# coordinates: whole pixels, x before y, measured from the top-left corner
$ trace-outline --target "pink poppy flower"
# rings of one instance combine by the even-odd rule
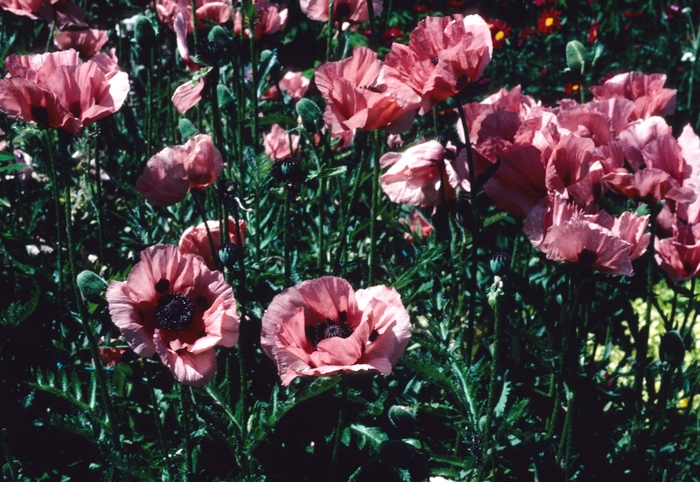
[[[270,35],[276,33],[286,24],[288,11],[287,8],[280,10],[278,5],[272,4],[267,0],[253,0],[255,12],[254,21],[254,39],[259,40],[262,35]],[[250,38],[250,31],[249,27],[243,28],[243,22],[240,9],[237,9],[234,21],[234,32],[238,35],[243,35],[244,38]]]
[[[295,72],[289,71],[278,81],[279,90],[274,85],[263,94],[260,98],[262,100],[280,100],[280,93],[287,93],[292,100],[299,100],[305,95],[310,85],[310,79],[303,76],[301,72]]]
[[[60,30],[68,27],[83,28],[88,27],[84,22],[87,13],[77,5],[71,2],[52,0],[0,0],[0,8],[11,12],[19,16],[24,16],[33,19],[41,19],[49,23],[56,21],[56,25]]]
[[[297,158],[301,152],[298,150],[299,138],[299,134],[290,134],[277,124],[273,124],[270,133],[263,134],[263,139],[265,154],[272,160],[281,160],[292,156],[292,150]],[[290,146],[291,139],[291,148]]]
[[[287,385],[298,376],[329,376],[344,372],[370,371],[388,375],[409,343],[411,328],[409,316],[396,289],[383,286],[376,286],[354,291],[348,282],[340,278],[328,276],[303,282],[282,292],[275,297],[263,315],[262,324],[261,344],[264,351],[277,365],[282,384]]]
[[[216,270],[215,258],[212,252],[205,224],[201,224],[187,228],[180,238],[179,247],[181,253],[194,255],[201,259],[206,264],[209,269]],[[232,217],[228,217],[228,241],[243,247],[244,241],[246,224],[244,220],[239,220],[238,227],[241,235],[241,239],[239,243],[235,221]],[[212,236],[215,249],[218,250],[221,246],[222,235],[219,221],[215,220],[206,222]]]
[[[328,103],[324,113],[324,120],[334,134],[344,130],[360,129],[369,130],[384,128],[391,133],[398,133],[411,128],[415,112],[402,109],[390,93],[383,81],[383,63],[377,59],[377,53],[365,47],[355,47],[352,56],[341,61],[324,63],[317,68],[315,74],[315,84]]]
[[[369,22],[369,13],[367,5],[367,0],[335,0],[334,5],[333,18],[335,22],[358,24]],[[302,12],[306,14],[310,19],[323,22],[328,22],[329,4],[329,0],[300,0],[300,5]],[[372,0],[374,15],[377,16],[383,11],[383,2],[380,0]]]
[[[216,345],[231,347],[235,345],[239,332],[239,317],[236,311],[236,303],[231,286],[227,284],[222,273],[209,270],[202,261],[194,256],[181,254],[176,246],[159,244],[142,251],[140,255],[141,260],[134,267],[125,282],[111,281],[106,293],[111,317],[131,348],[141,357],[149,357],[157,352],[163,362],[171,371],[176,380],[186,385],[201,386],[212,380],[216,370],[216,357],[214,349]]]
[[[84,63],[79,63],[77,51],[72,50],[38,55],[23,56],[11,55],[4,61],[8,71],[8,76],[0,81],[0,110],[11,117],[29,122],[64,129],[78,136],[84,127],[119,110],[130,90],[128,74],[119,70],[115,60],[111,57],[101,53]]]
[[[525,233],[533,245],[546,254],[547,258],[561,263],[566,262],[583,265],[605,273],[630,276],[634,274],[631,261],[642,255],[645,251],[650,239],[650,234],[645,232],[648,222],[649,216],[642,217],[630,212],[625,212],[620,217],[615,217],[603,211],[588,215],[558,194],[554,194],[547,198],[529,213],[524,226]]]
[[[108,40],[108,31],[95,29],[85,29],[87,30],[68,31],[64,31],[54,35],[54,45],[60,50],[65,50],[74,49],[79,53],[81,57],[87,58],[95,56],[101,50]]]
[[[439,142],[433,140],[413,146],[401,153],[390,152],[381,157],[380,166],[389,168],[380,178],[382,189],[392,202],[414,206],[432,206],[442,203],[441,187],[444,185],[446,199],[456,199],[456,193],[454,188],[449,182],[450,177],[457,178],[450,164],[445,162],[447,151]],[[452,153],[454,156],[454,148],[451,148]]]
[[[191,108],[201,101],[205,87],[207,86],[206,77],[200,77],[196,83],[193,81],[188,81],[177,87],[171,98],[172,103],[178,112],[183,115]]]
[[[113,367],[119,363],[120,363],[126,350],[122,348],[114,347],[98,347],[98,353],[101,366],[106,367]]]
[[[469,83],[478,79],[490,61],[493,49],[491,34],[487,23],[478,15],[461,16],[457,14],[452,17],[425,17],[412,32],[408,46],[394,43],[385,61],[385,75],[387,86],[402,108],[408,110],[420,108],[419,114],[423,115],[440,101],[451,97],[461,90]]]
[[[420,238],[424,238],[430,235],[434,230],[433,226],[422,214],[418,209],[413,209],[409,214],[407,219],[403,218],[399,219],[400,224],[408,224],[411,233],[405,232],[404,237],[405,241],[412,244],[415,240],[414,235],[418,235]]]
[[[660,267],[667,272],[673,282],[677,282],[689,280],[700,275],[700,225],[695,225],[691,226],[677,226],[673,237],[659,240],[658,237],[655,242],[655,258]]]
[[[662,116],[670,115],[675,111],[676,101],[676,90],[663,88],[666,78],[665,74],[656,74],[646,75],[639,72],[630,72],[617,75],[607,80],[602,84],[590,88],[596,100],[615,98],[627,98],[635,103],[634,111],[629,120],[644,119],[655,115]]]
[[[214,183],[223,170],[223,160],[220,152],[213,144],[211,136],[200,134],[193,137],[184,145],[172,147],[167,147],[149,159],[142,175],[137,179],[136,188],[152,204],[160,206],[170,206],[182,201],[191,189],[203,189]]]
[[[230,2],[226,1],[206,0],[196,0],[196,14],[199,28],[205,28],[204,21],[208,21],[218,24],[222,24],[231,20],[231,7]],[[192,12],[190,0],[156,0],[156,11],[160,21],[172,29],[176,16],[180,13],[184,13],[187,24],[187,33],[193,33]]]

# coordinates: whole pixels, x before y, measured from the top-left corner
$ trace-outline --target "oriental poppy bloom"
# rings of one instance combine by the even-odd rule
[[[154,205],[163,206],[170,206],[182,201],[191,189],[203,189],[214,183],[223,170],[223,160],[220,152],[213,144],[211,136],[200,134],[191,139],[184,145],[172,147],[167,147],[149,159],[143,174],[137,179],[136,189]]]
[[[207,221],[206,225],[202,223],[198,225],[187,228],[183,233],[179,242],[179,249],[182,254],[192,254],[204,261],[208,268],[212,270],[216,269],[215,259],[207,233],[207,225],[212,237],[215,250],[219,250],[222,244],[222,235],[219,220]],[[244,220],[239,220],[237,229],[235,221],[232,217],[228,217],[228,242],[235,244],[242,248],[244,241],[246,224]],[[238,239],[238,230],[240,230],[241,240]]]
[[[282,384],[287,385],[298,376],[329,376],[344,372],[370,371],[388,375],[409,343],[411,328],[409,316],[396,289],[383,286],[376,286],[355,291],[346,280],[329,276],[303,282],[282,292],[275,297],[263,315],[262,322],[261,344],[264,351],[277,365]]]
[[[652,116],[666,116],[674,113],[676,105],[676,90],[663,88],[666,80],[666,74],[652,74],[648,75],[638,72],[629,72],[616,75],[606,80],[601,85],[590,87],[596,101],[614,98],[623,98],[633,101],[635,105],[634,111],[628,120],[646,119]]]
[[[263,35],[270,35],[276,33],[286,24],[288,11],[287,8],[280,10],[277,4],[272,4],[267,0],[253,0],[255,13],[253,21],[254,27],[254,39],[257,40]],[[236,10],[236,14],[234,20],[234,32],[239,35],[243,35],[245,39],[250,37],[250,27],[243,28],[243,19],[240,10]]]
[[[409,213],[408,218],[400,218],[399,221],[402,224],[407,224],[410,229],[411,233],[407,232],[404,233],[404,240],[409,243],[413,243],[415,239],[414,235],[418,235],[419,238],[423,238],[429,236],[434,230],[433,226],[422,214],[418,209],[414,209]]]
[[[192,2],[189,0],[156,0],[156,11],[160,21],[167,25],[171,30],[175,19],[179,13],[183,13],[186,21],[186,28],[188,33],[193,33],[192,12]],[[225,23],[231,19],[231,7],[230,2],[225,1],[207,0],[196,0],[196,15],[199,29],[205,26],[203,21],[209,21],[217,24],[221,24]]]
[[[209,270],[201,260],[194,256],[181,254],[176,246],[159,244],[140,252],[140,262],[136,264],[125,282],[112,281],[106,292],[111,317],[131,348],[141,357],[149,357],[157,352],[162,361],[171,371],[176,380],[189,386],[202,386],[212,379],[216,370],[216,357],[214,349],[216,345],[231,347],[235,345],[239,332],[239,317],[236,311],[236,303],[231,286],[226,283],[222,273]]]
[[[439,142],[433,140],[413,146],[401,153],[389,152],[379,160],[382,167],[390,166],[386,173],[381,176],[380,181],[383,190],[392,202],[416,206],[430,206],[440,204],[442,200],[441,189],[444,189],[446,199],[454,199],[456,195],[455,189],[449,184],[449,178],[457,178],[449,162],[444,162],[448,152]],[[454,157],[454,148],[450,148],[450,152]]]
[[[70,31],[64,31],[54,35],[54,44],[60,50],[76,49],[82,57],[87,58],[95,56],[101,50],[108,40],[108,34],[107,30],[89,29],[84,30]]]
[[[303,76],[301,72],[294,72],[290,71],[285,73],[278,83],[266,91],[260,98],[260,100],[278,100],[280,97],[280,93],[284,94],[286,92],[292,100],[299,100],[305,95],[310,85],[310,81],[307,77]]]
[[[335,22],[348,22],[354,24],[361,24],[369,21],[369,13],[367,4],[367,0],[334,0],[333,18]],[[329,5],[329,0],[301,0],[300,5],[302,12],[306,14],[310,19],[324,22],[328,21]],[[380,0],[372,0],[374,15],[377,16],[383,11],[383,2]]]
[[[394,43],[385,61],[385,75],[387,86],[401,107],[407,110],[420,108],[419,114],[423,115],[440,101],[450,98],[464,88],[468,83],[476,81],[490,61],[493,48],[491,34],[485,21],[478,15],[461,16],[457,14],[452,17],[425,17],[412,32],[408,46]]]
[[[270,133],[263,135],[263,139],[265,154],[272,160],[281,160],[292,156],[292,150],[297,157],[301,152],[298,150],[299,138],[299,134],[290,134],[278,124],[273,124]]]
[[[115,58],[101,53],[84,63],[80,63],[77,51],[71,49],[66,51],[25,56],[11,55],[4,60],[9,75],[0,81],[0,110],[9,116],[27,122],[64,129],[78,136],[84,127],[119,110],[130,90],[128,74],[120,71]]]
[[[537,28],[540,33],[544,35],[548,35],[553,33],[561,27],[561,23],[559,19],[562,13],[561,11],[555,8],[551,8],[543,11],[538,18],[537,24]]]
[[[675,226],[675,232],[673,237],[660,240],[657,238],[655,244],[655,258],[660,267],[669,274],[669,276],[673,282],[689,280],[700,275],[700,225],[688,226],[684,225]]]
[[[391,133],[397,133],[411,128],[415,113],[402,108],[388,91],[387,86],[383,81],[383,63],[377,59],[377,53],[365,47],[355,47],[352,56],[341,61],[324,63],[317,68],[315,74],[315,84],[328,103],[324,113],[324,120],[334,134],[346,130],[358,129],[371,130],[385,128]]]

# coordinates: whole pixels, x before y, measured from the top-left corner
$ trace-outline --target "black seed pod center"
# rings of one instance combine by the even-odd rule
[[[591,266],[595,263],[597,259],[597,255],[595,251],[590,250],[585,248],[578,254],[578,261],[582,264]]]
[[[184,330],[190,327],[194,320],[194,306],[188,298],[182,295],[174,293],[168,293],[159,300],[156,312],[156,323],[159,328],[174,331]]]
[[[155,288],[158,293],[163,294],[169,290],[170,284],[169,280],[165,279],[162,279],[156,283]]]
[[[340,312],[339,315],[338,320],[333,320],[329,318],[315,326],[316,327],[310,326],[306,327],[306,335],[313,344],[315,349],[322,340],[334,337],[348,338],[353,332],[352,326],[346,321],[348,315],[344,312]]]
[[[439,62],[439,58],[437,57],[435,57],[431,59],[431,61],[432,65],[437,66]]]

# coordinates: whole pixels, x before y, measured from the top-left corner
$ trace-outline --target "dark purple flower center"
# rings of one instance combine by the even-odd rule
[[[161,329],[166,329],[172,331],[178,331],[187,329],[193,324],[195,311],[193,303],[185,296],[175,293],[168,293],[159,299],[156,314],[156,325]]]
[[[437,57],[435,57],[431,59],[431,61],[432,65],[437,66],[439,62],[439,58]]]
[[[347,321],[347,316],[346,312],[340,312],[337,320],[333,320],[329,318],[315,326],[306,326],[306,334],[308,338],[312,343],[315,349],[322,340],[334,337],[348,338],[353,332],[353,328]]]
[[[597,258],[596,252],[585,248],[579,253],[578,259],[581,264],[592,266],[596,262]]]
[[[43,126],[49,126],[49,118],[48,111],[46,107],[38,106],[31,106],[30,110],[32,118],[36,121],[38,125]]]

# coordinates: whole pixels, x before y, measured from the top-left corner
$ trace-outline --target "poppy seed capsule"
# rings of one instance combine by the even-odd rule
[[[402,467],[414,457],[417,449],[412,445],[401,440],[387,440],[382,443],[379,448],[379,459],[386,464],[397,467]]]
[[[243,254],[242,249],[238,244],[231,242],[226,242],[220,247],[219,252],[219,257],[222,263],[226,268],[230,269],[234,267],[240,260]]]
[[[511,256],[506,253],[500,252],[492,255],[489,262],[491,270],[494,275],[500,275],[504,273],[508,269]]]
[[[673,330],[666,333],[661,337],[659,349],[659,356],[661,360],[669,364],[673,368],[680,366],[684,358],[685,352],[685,347],[682,339],[678,331]]]
[[[302,172],[299,159],[292,157],[273,162],[270,172],[271,175],[275,180],[289,184],[300,184],[304,179],[303,172]]]

